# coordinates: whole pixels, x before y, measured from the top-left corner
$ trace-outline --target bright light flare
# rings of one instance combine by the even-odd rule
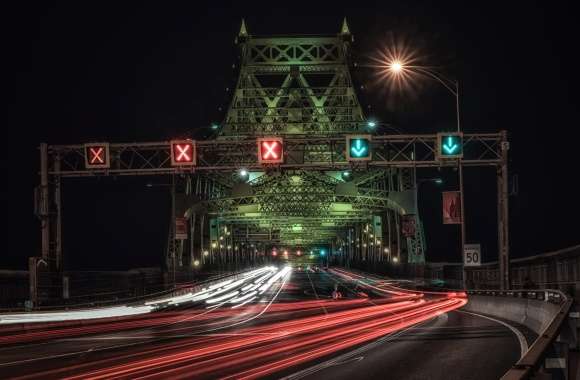
[[[397,74],[400,73],[403,69],[403,65],[400,61],[396,60],[390,63],[390,69],[393,73]]]
[[[370,57],[371,61],[370,66],[375,69],[376,82],[381,84],[388,93],[410,93],[413,97],[419,93],[418,89],[420,76],[413,68],[419,67],[419,58],[418,51],[409,48],[409,44],[402,40],[391,38],[385,41],[385,46],[379,49],[377,53]]]

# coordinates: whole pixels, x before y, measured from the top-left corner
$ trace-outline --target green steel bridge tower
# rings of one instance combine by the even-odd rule
[[[344,137],[350,134],[370,134],[350,73],[350,48],[353,38],[345,18],[338,34],[331,36],[305,36],[259,37],[250,34],[243,19],[236,41],[241,52],[241,63],[236,87],[225,118],[215,139],[223,141],[276,136],[304,139],[312,142],[288,153],[286,159],[299,164],[313,163],[312,169],[290,169],[268,164],[260,170],[245,170],[243,157],[249,152],[224,152],[221,164],[229,163],[233,167],[231,173],[196,175],[189,178],[186,192],[194,196],[195,202],[187,211],[188,218],[194,217],[193,228],[200,235],[198,241],[190,244],[191,248],[203,252],[202,260],[221,263],[242,262],[256,259],[277,249],[281,254],[287,249],[291,254],[323,249],[343,261],[378,262],[390,260],[413,263],[424,263],[424,239],[416,211],[415,174],[411,168],[369,168],[363,163],[353,164],[350,170],[317,170],[314,163],[327,162],[344,155],[344,148],[329,146],[335,144],[329,138]],[[401,216],[414,219],[417,228],[412,236],[402,237]],[[168,245],[177,249],[178,265],[183,263],[184,241]]]

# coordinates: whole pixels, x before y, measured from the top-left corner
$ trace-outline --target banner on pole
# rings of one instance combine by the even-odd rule
[[[402,222],[401,231],[403,236],[408,238],[410,237],[414,237],[416,233],[416,220],[415,215],[412,214],[402,215]]]
[[[448,192],[442,192],[443,200],[442,204],[443,218],[443,224],[461,224],[462,213],[460,199],[460,191],[452,191]]]
[[[175,219],[175,239],[178,240],[185,240],[188,238],[187,229],[187,222],[186,218],[179,217]]]

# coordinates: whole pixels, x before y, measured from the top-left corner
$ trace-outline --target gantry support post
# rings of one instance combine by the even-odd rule
[[[190,245],[189,266],[191,269],[194,265],[195,259],[195,240],[196,224],[197,216],[195,212],[191,214],[190,219],[190,235],[189,233]]]
[[[41,227],[41,256],[45,261],[49,262],[50,246],[50,217],[49,212],[50,208],[49,203],[48,163],[48,147],[46,143],[42,143],[40,146],[40,175],[41,179],[40,188],[40,197],[38,207],[38,215],[40,219]]]
[[[204,253],[206,249],[204,243],[204,232],[205,218],[205,214],[201,214],[200,217],[200,229],[199,227],[200,235],[200,252],[202,252],[202,258],[200,261],[204,264],[207,262],[206,257]],[[209,253],[209,246],[207,249]]]
[[[63,269],[62,254],[62,227],[61,186],[61,178],[57,174],[54,178],[54,201],[55,207],[54,212],[55,224],[54,239],[55,247],[54,268],[57,272],[61,273]],[[55,167],[55,171],[60,171],[61,162],[60,155],[57,154],[54,163]]]
[[[172,178],[171,187],[171,226],[170,245],[171,243],[170,252],[170,259],[172,274],[172,285],[174,289],[176,285],[176,229],[176,182],[175,173],[170,177]]]
[[[461,220],[460,229],[460,255],[462,274],[462,280],[461,284],[463,289],[467,289],[467,273],[465,267],[465,261],[464,257],[465,253],[466,235],[466,220],[465,216],[464,195],[463,167],[463,165],[461,157],[458,161],[459,184],[460,204],[460,222]]]
[[[508,188],[508,156],[509,144],[506,131],[501,131],[501,163],[498,167],[497,174],[498,208],[498,238],[499,260],[500,289],[505,290],[510,288],[510,270],[509,247],[509,219]]]

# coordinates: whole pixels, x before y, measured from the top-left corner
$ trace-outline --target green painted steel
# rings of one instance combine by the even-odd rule
[[[220,125],[217,140],[238,140],[242,138],[285,137],[319,139],[319,143],[306,145],[302,151],[291,150],[285,158],[296,162],[331,161],[328,137],[369,136],[369,123],[365,118],[350,75],[350,49],[353,38],[345,18],[339,33],[333,36],[305,36],[263,37],[253,36],[243,20],[236,41],[242,53],[237,84],[225,118]],[[206,201],[204,207],[219,225],[229,225],[233,237],[253,247],[272,245],[291,247],[333,246],[346,248],[345,244],[350,244],[354,250],[354,240],[349,243],[347,236],[359,231],[367,236],[366,247],[359,243],[358,250],[370,259],[382,261],[387,239],[395,240],[395,228],[381,223],[389,209],[395,216],[406,212],[389,197],[389,192],[405,190],[415,178],[411,169],[367,169],[362,161],[353,160],[352,167],[348,171],[282,170],[275,165],[265,165],[261,171],[251,170],[244,182],[239,180],[239,170],[232,173],[233,183],[226,174],[218,181],[230,189]],[[352,140],[350,156],[356,158],[370,157],[370,140]],[[219,236],[212,235],[209,244],[219,245]],[[376,130],[377,122],[372,120],[372,133]]]

